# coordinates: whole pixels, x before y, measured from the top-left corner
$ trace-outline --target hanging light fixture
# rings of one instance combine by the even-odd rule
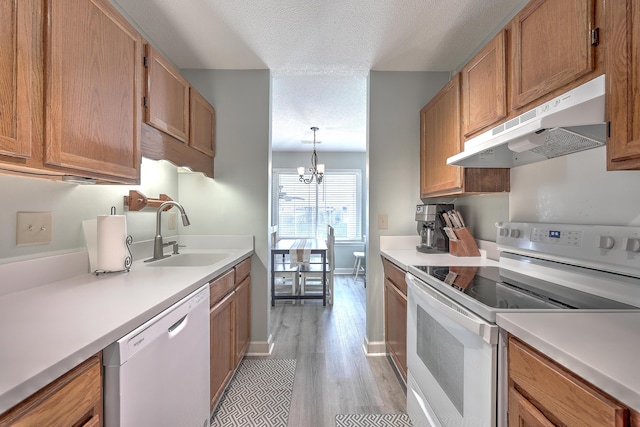
[[[313,183],[314,177],[319,185],[322,181],[324,173],[324,164],[318,164],[318,159],[316,151],[316,132],[320,129],[317,127],[311,127],[311,129],[314,133],[313,146],[313,152],[311,158],[311,168],[309,168],[309,172],[311,172],[311,176],[308,178],[304,177],[305,169],[303,166],[296,168],[299,175],[299,181],[308,184]]]

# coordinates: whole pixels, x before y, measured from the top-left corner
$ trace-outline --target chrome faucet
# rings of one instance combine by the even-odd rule
[[[174,201],[165,201],[157,208],[156,219],[156,234],[154,240],[154,247],[153,258],[145,261],[148,262],[158,260],[169,256],[171,255],[164,255],[164,247],[173,245],[173,253],[177,254],[177,242],[170,242],[164,243],[161,233],[161,212],[168,206],[175,206],[180,210],[181,214],[182,222],[184,226],[189,226],[190,222],[183,207],[178,203]]]

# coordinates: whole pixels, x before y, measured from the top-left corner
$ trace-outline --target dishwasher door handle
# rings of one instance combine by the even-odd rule
[[[168,328],[168,333],[170,336],[174,336],[180,333],[181,330],[183,330],[187,323],[188,313]]]

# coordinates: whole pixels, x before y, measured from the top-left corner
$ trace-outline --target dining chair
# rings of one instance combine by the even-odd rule
[[[322,288],[323,284],[322,279],[324,271],[327,281],[326,285],[327,299],[328,304],[333,304],[334,286],[335,256],[335,239],[334,228],[328,224],[327,233],[327,259],[326,263],[318,262],[311,262],[300,266],[300,291],[301,295],[312,293],[322,292]]]
[[[363,235],[364,245],[364,251],[354,251],[353,255],[355,259],[354,262],[353,272],[354,276],[354,281],[357,281],[358,277],[362,272],[364,283],[366,288],[366,235]]]
[[[290,285],[290,291],[291,295],[297,295],[299,287],[299,269],[297,266],[293,267],[290,264],[289,255],[283,255],[275,255],[273,272],[275,284],[275,292],[279,290],[286,294],[289,292],[288,288]],[[270,237],[271,247],[275,246],[278,240],[277,236],[278,228],[277,225],[270,228]],[[295,304],[295,298],[292,303]]]

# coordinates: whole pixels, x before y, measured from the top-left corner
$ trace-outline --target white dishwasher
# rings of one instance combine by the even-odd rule
[[[104,405],[105,427],[141,427],[150,426],[203,427],[209,425],[209,350],[209,286],[208,283],[103,350],[104,378]]]

